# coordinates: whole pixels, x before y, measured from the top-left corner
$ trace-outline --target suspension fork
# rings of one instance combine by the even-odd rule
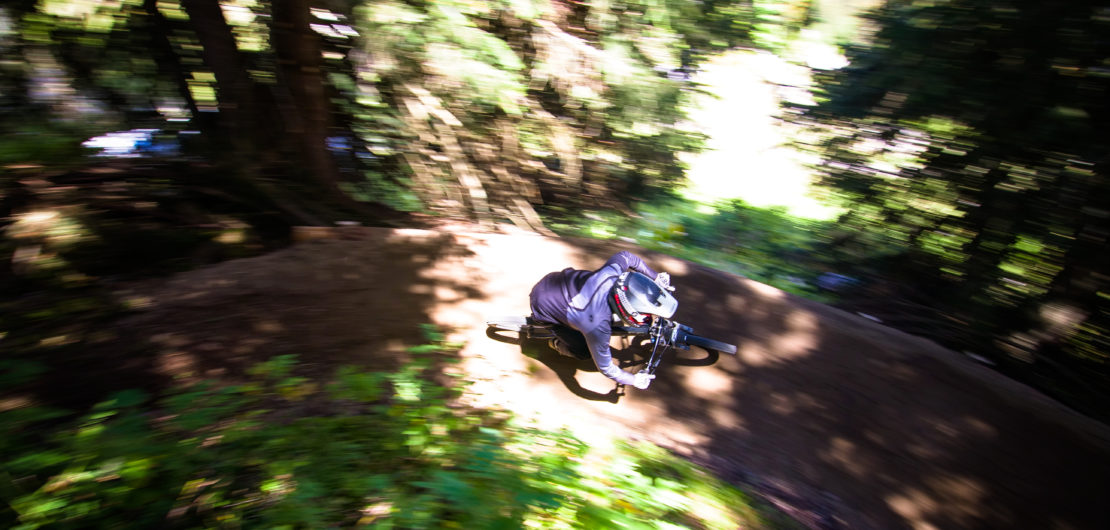
[[[690,348],[686,343],[686,336],[693,332],[693,328],[680,323],[657,317],[653,322],[649,332],[650,339],[653,344],[652,355],[643,371],[653,375],[665,352],[672,347],[685,350]]]
[[[654,374],[655,370],[662,359],[663,355],[672,344],[671,328],[674,328],[674,323],[662,318],[656,317],[653,321],[649,335],[650,339],[653,344],[653,348],[652,353],[643,371],[649,374]],[[662,344],[662,350],[659,349]]]

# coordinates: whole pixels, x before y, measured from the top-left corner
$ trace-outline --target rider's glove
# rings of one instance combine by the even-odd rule
[[[672,291],[676,290],[670,284],[670,277],[668,273],[664,272],[659,272],[654,281],[658,285],[662,288],[668,291]]]
[[[634,379],[633,386],[638,389],[643,390],[647,389],[651,382],[655,378],[655,374],[651,374],[642,371],[634,374]]]

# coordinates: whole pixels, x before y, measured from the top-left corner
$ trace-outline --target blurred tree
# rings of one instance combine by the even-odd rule
[[[56,110],[82,99],[98,109],[100,130],[136,127],[157,128],[171,134],[186,128],[200,132],[190,154],[223,162],[262,187],[278,181],[318,194],[342,189],[357,198],[403,208],[510,218],[536,227],[539,221],[531,205],[546,202],[610,206],[673,184],[684,175],[676,153],[699,148],[699,137],[681,131],[682,103],[693,86],[687,78],[701,57],[747,40],[754,11],[748,2],[674,0],[587,2],[532,0],[309,1],[215,0],[27,1],[7,7],[4,15],[18,30],[18,38],[5,38],[6,69],[3,82],[12,88],[5,110],[25,114],[17,99],[34,91],[28,69],[19,68],[33,51],[39,69],[54,68],[56,81],[75,90],[52,103]]]
[[[221,132],[220,139],[233,149],[233,156],[240,156],[247,160],[263,155],[264,148],[273,145],[270,141],[275,130],[274,123],[266,123],[277,117],[276,109],[264,88],[256,85],[250,77],[246,60],[240,52],[231,29],[225,18],[218,0],[181,0],[181,5],[188,17],[190,27],[197,37],[202,53],[204,65],[212,71],[216,83]],[[217,131],[205,131],[214,135]]]
[[[1110,211],[1105,140],[1110,134],[1107,115],[1110,6],[1094,1],[1051,3],[1021,0],[955,1],[936,4],[894,0],[870,15],[876,31],[870,43],[851,49],[851,66],[822,77],[823,102],[806,114],[816,126],[831,133],[823,146],[825,182],[841,191],[852,208],[841,221],[846,226],[882,235],[892,246],[908,249],[874,269],[900,287],[901,298],[915,303],[900,316],[902,325],[960,348],[994,353],[997,360],[1059,393],[1106,405],[1105,383],[1110,382],[1108,279],[1105,275]],[[920,321],[923,310],[933,317]]]
[[[737,3],[715,2],[469,2],[434,0],[413,2],[365,1],[349,16],[360,35],[350,56],[354,71],[340,83],[353,105],[348,107],[354,130],[374,156],[367,182],[354,189],[367,197],[381,196],[398,187],[414,190],[426,206],[440,212],[477,212],[481,218],[504,217],[535,227],[539,221],[532,204],[610,207],[677,182],[684,174],[676,153],[700,148],[700,137],[682,131],[682,105],[693,85],[685,78],[702,55],[744,39],[748,26],[730,16],[742,13]]]
[[[182,0],[181,4],[199,41],[205,66],[212,69],[218,90],[220,132],[232,149],[228,154],[236,159],[249,161],[248,168],[272,170],[280,164],[286,176],[329,190],[334,198],[345,197],[339,187],[338,169],[327,147],[332,111],[327,91],[321,55],[320,36],[311,29],[310,3],[304,0],[274,2],[270,11],[269,35],[270,49],[259,51],[244,51],[218,0]]]
[[[327,148],[327,139],[331,132],[331,106],[326,85],[320,38],[310,27],[310,2],[305,0],[274,1],[272,13],[272,40],[277,59],[279,82],[289,93],[289,102],[280,109],[287,123],[283,133],[286,141],[292,140],[294,148],[299,148],[306,167],[321,182],[331,188],[336,188],[338,180],[337,166]]]

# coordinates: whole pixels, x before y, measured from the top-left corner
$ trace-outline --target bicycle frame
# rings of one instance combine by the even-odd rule
[[[689,350],[692,344],[713,352],[736,353],[736,346],[694,335],[692,327],[655,315],[650,324],[639,326],[613,326],[612,334],[618,336],[646,337],[653,345],[652,352],[643,371],[653,375],[667,350],[672,347],[683,350]],[[552,324],[536,321],[528,317],[513,316],[497,318],[487,321],[487,325],[499,329],[518,333],[522,339],[548,339],[554,337]]]

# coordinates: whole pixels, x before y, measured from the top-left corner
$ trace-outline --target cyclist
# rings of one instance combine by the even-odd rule
[[[672,291],[667,272],[657,274],[641,258],[627,251],[621,251],[614,255],[599,269],[592,271],[569,268],[547,274],[533,288],[530,294],[530,302],[533,319],[552,324],[556,336],[550,342],[552,348],[564,355],[581,359],[592,358],[600,372],[622,385],[631,385],[639,389],[646,389],[655,375],[645,373],[633,374],[622,370],[613,363],[609,345],[613,323],[635,326],[647,324],[654,314],[670,319],[677,308],[677,302],[672,296],[662,296],[662,289]],[[628,270],[640,272],[649,278],[627,274]]]

